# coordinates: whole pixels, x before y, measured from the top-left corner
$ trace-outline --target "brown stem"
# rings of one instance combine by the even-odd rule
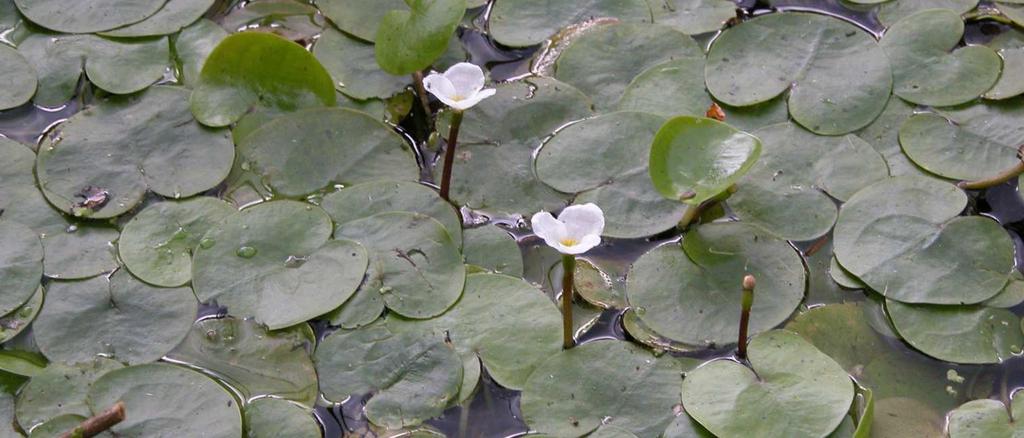
[[[754,296],[754,290],[756,285],[756,281],[754,275],[747,275],[743,278],[742,285],[743,289],[742,296],[742,306],[738,340],[738,357],[745,360],[747,356],[747,338],[749,319]]]
[[[988,178],[974,181],[962,181],[957,184],[959,188],[973,190],[984,189],[998,185],[1008,181],[1024,173],[1024,159],[1012,167],[998,174]],[[1024,153],[1024,144],[1018,150],[1018,158],[1021,158]]]
[[[451,203],[449,197],[451,177],[458,135],[463,116],[462,111],[454,110],[451,120],[450,129],[445,152],[444,163],[440,192],[441,197]]]
[[[430,107],[428,95],[423,84],[423,75],[421,71],[417,71],[412,74],[414,87],[422,107],[425,116],[429,122],[431,133],[434,129],[434,121]]]
[[[89,438],[97,435],[111,428],[125,419],[125,406],[123,401],[118,401],[115,405],[100,413],[84,421],[73,429],[61,435],[60,438]]]
[[[571,349],[574,345],[572,308],[574,284],[575,255],[563,255],[563,273],[562,296],[563,322],[563,349]]]

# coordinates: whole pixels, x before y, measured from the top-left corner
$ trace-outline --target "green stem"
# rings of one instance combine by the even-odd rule
[[[575,261],[575,255],[562,255],[563,274],[562,295],[563,325],[563,349],[569,349],[574,346],[572,306],[573,300]]]
[[[686,230],[700,215],[703,210],[703,204],[699,205],[688,204],[683,216],[678,225],[679,230]]]
[[[1019,161],[1016,165],[1000,173],[989,178],[973,181],[962,181],[956,185],[961,188],[966,189],[976,190],[989,188],[1006,182],[1024,173],[1024,161]],[[1018,152],[1018,156],[1020,156],[1022,152]]]
[[[443,172],[440,187],[440,194],[442,198],[451,203],[449,197],[451,176],[455,153],[456,146],[460,127],[463,117],[462,111],[454,110],[451,120],[450,129],[445,152]]]
[[[756,281],[754,275],[747,275],[743,278],[742,285],[743,290],[742,295],[742,306],[738,340],[738,357],[745,360],[747,356],[747,338],[749,319],[754,297],[754,290],[756,285]]]

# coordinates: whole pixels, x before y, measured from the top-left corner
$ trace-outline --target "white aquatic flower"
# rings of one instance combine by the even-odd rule
[[[435,96],[446,105],[458,111],[463,111],[474,106],[482,100],[495,94],[496,90],[492,88],[488,89],[483,88],[485,80],[484,74],[480,67],[465,61],[452,66],[442,74],[433,72],[423,79],[423,84],[426,90]]]
[[[531,219],[532,228],[535,234],[540,237],[549,245],[563,254],[575,255],[584,253],[596,246],[602,241],[600,236],[603,231],[605,223],[603,212],[598,206],[592,203],[570,206],[564,209],[557,219],[548,212],[543,211],[535,214]]]

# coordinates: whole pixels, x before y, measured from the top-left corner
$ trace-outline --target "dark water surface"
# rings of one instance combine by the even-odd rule
[[[519,393],[498,386],[485,373],[482,383],[470,402],[447,410],[442,416],[425,424],[450,437],[509,437],[523,435],[529,431],[519,411]],[[916,352],[901,341],[889,339],[890,346],[912,361],[943,372],[953,370],[967,378],[967,383],[949,395],[959,403],[970,397],[1004,398],[1016,388],[1024,388],[1024,358],[1015,357],[1000,365],[984,366],[962,366],[934,360]],[[493,81],[501,81],[530,74],[531,58],[540,48],[510,49],[499,47],[483,33],[488,7],[471,10],[476,16],[470,23],[473,27],[460,29],[459,35],[471,62],[488,68]],[[84,83],[78,97],[59,108],[44,108],[31,105],[0,112],[0,135],[33,145],[56,124],[71,116],[91,100],[91,90]],[[974,211],[994,218],[1010,231],[1017,246],[1018,267],[1024,266],[1021,235],[1024,231],[1024,202],[1018,193],[1016,180],[979,193],[971,193]],[[775,0],[773,9],[765,1],[737,0],[743,15],[752,16],[779,10],[812,11],[847,19],[878,37],[884,29],[869,8],[850,9],[855,6],[836,0]],[[522,218],[492,218],[517,236],[523,249],[528,280],[540,285],[554,299],[558,288],[551,285],[560,276],[560,267],[540,256],[539,240],[529,234]],[[607,272],[622,276],[634,260],[653,247],[676,238],[670,234],[649,239],[610,239],[585,257]],[[353,397],[340,404],[319,406],[314,412],[328,438],[347,436],[375,436],[361,414],[365,398]],[[629,338],[622,326],[622,310],[610,310],[598,313],[578,338],[580,342]],[[398,128],[414,143],[423,159],[424,175],[430,175],[433,153],[420,146],[426,143],[424,115],[415,104],[413,116]],[[983,44],[1006,28],[1002,24],[984,21],[968,23],[964,43]],[[809,296],[804,305],[810,307],[841,301],[864,301],[868,296],[856,291],[848,291],[841,298]],[[225,310],[212,306],[202,306],[199,318],[223,316]],[[793,246],[805,254],[822,242],[793,242]],[[701,358],[730,355],[731,351],[714,350],[699,353]],[[331,331],[325,324],[313,323],[314,329],[320,337]],[[711,42],[714,34],[697,37],[700,42]],[[472,212],[464,212],[468,222],[477,222]],[[221,17],[231,9],[221,7],[217,15]],[[935,381],[940,388],[948,386],[949,381]],[[1014,309],[1017,314],[1024,314],[1024,305]]]

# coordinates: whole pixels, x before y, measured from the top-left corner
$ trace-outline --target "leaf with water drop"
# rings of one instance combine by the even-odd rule
[[[979,306],[948,306],[901,303],[893,300],[886,300],[886,309],[896,330],[903,339],[923,353],[941,360],[958,363],[978,364],[999,363],[1021,353],[1024,348],[1024,335],[1021,331],[1020,318],[1007,310]]]
[[[362,42],[334,29],[326,29],[314,46],[313,53],[331,74],[337,90],[353,99],[386,98],[403,91],[410,82],[410,76],[393,75],[384,71],[377,65],[373,44]],[[381,8],[380,3],[375,3],[373,8]]]
[[[421,214],[432,217],[443,225],[458,247],[462,248],[462,223],[460,215],[452,205],[442,199],[435,190],[417,182],[381,181],[354,185],[324,196],[321,206],[331,217],[336,228],[342,228],[346,223],[385,212],[402,211]]]

